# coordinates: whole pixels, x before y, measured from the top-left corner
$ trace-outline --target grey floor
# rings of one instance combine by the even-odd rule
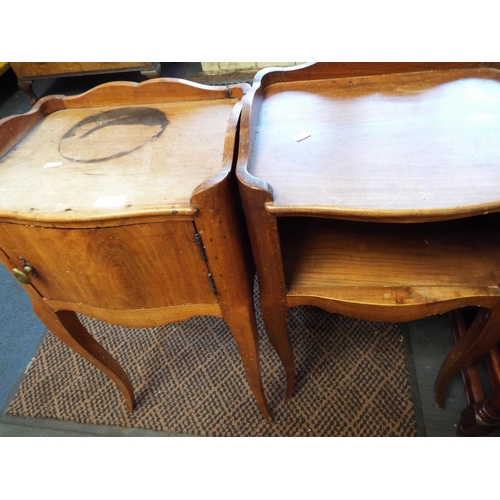
[[[7,270],[0,266],[0,436],[173,436],[165,433],[103,426],[84,425],[54,420],[13,418],[5,415],[5,410],[16,391],[30,362],[36,354],[45,334],[45,326],[33,315],[28,298],[20,286]],[[405,324],[402,340],[406,350],[418,425],[418,435],[423,436],[454,436],[461,412],[467,405],[461,378],[457,377],[449,386],[445,409],[439,411],[433,403],[433,386],[436,375],[445,356],[453,344],[452,335],[447,316],[439,316]],[[73,95],[87,90],[98,84],[114,80],[144,81],[145,77],[136,72],[122,74],[48,79],[34,82],[34,90],[39,98],[51,94]],[[29,111],[28,95],[18,89],[14,75],[9,71],[0,77],[0,118]],[[201,63],[162,63],[162,76],[185,78],[201,72]],[[499,429],[490,436],[500,436]]]

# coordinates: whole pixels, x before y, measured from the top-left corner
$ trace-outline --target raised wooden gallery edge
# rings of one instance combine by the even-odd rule
[[[261,289],[261,304],[266,330],[286,369],[288,398],[292,396],[294,380],[293,350],[286,329],[287,307],[303,304],[316,305],[330,311],[376,321],[405,321],[466,306],[481,306],[481,312],[446,358],[436,380],[436,404],[443,407],[446,386],[452,378],[500,341],[500,306],[497,217],[487,215],[500,211],[500,150],[496,139],[500,130],[500,74],[497,63],[317,63],[295,68],[272,68],[259,72],[243,101],[237,175]]]
[[[37,315],[57,337],[109,376],[123,392],[128,408],[132,410],[134,398],[132,386],[123,369],[88,333],[76,317],[77,312],[118,324],[136,327],[147,327],[209,313],[224,318],[237,344],[249,385],[264,416],[272,418],[260,375],[257,329],[253,304],[254,269],[246,239],[246,232],[236,193],[234,173],[238,122],[241,108],[240,100],[249,85],[209,87],[175,79],[156,79],[139,84],[107,83],[77,97],[54,96],[42,99],[30,113],[0,120],[0,260],[23,284]]]

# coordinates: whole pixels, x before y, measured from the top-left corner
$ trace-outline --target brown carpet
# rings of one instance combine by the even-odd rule
[[[416,436],[416,425],[400,327],[396,324],[369,323],[329,314],[314,307],[299,307],[289,310],[288,323],[296,355],[297,385],[295,394],[291,401],[284,403],[284,372],[261,327],[261,356],[265,387],[276,418],[270,424],[262,417],[248,387],[236,346],[224,321],[218,318],[200,317],[154,329],[132,329],[119,327],[82,317],[82,321],[99,342],[109,350],[129,375],[136,394],[136,409],[128,414],[122,395],[113,383],[92,365],[75,354],[51,334],[47,335],[36,358],[30,367],[7,411],[7,415],[36,418],[44,417],[81,423],[152,429],[166,432],[204,436]]]

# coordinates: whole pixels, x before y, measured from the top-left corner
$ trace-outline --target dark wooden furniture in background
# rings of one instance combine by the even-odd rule
[[[120,388],[131,411],[134,400],[132,385],[121,366],[86,332],[75,312],[116,324],[132,327],[153,327],[200,315],[219,316],[226,321],[237,344],[250,387],[263,414],[269,419],[271,415],[262,385],[258,353],[257,329],[253,303],[254,270],[234,174],[235,148],[242,98],[249,85],[209,87],[175,79],[157,79],[139,83],[107,83],[75,97],[52,96],[41,99],[31,112],[0,120],[0,260],[22,284],[30,297],[34,311],[52,333],[110,377]]]
[[[37,99],[32,87],[34,80],[48,78],[89,75],[96,74],[122,72],[139,71],[145,76],[149,78],[160,77],[161,69],[160,63],[142,62],[103,62],[99,63],[93,62],[11,62],[9,63],[17,77],[19,88],[26,92],[30,98],[30,104],[33,105]]]
[[[457,435],[462,436],[485,436],[496,430],[500,424],[500,346],[495,344],[482,359],[469,365],[462,371],[462,375],[468,406],[462,411],[461,418],[457,427]],[[475,311],[464,311],[460,309],[449,312],[452,328],[456,343],[462,338],[473,321]]]
[[[268,336],[284,364],[287,377],[286,398],[292,397],[294,382],[294,361],[285,321],[288,308],[300,305],[318,306],[330,312],[372,321],[408,321],[468,306],[481,308],[470,326],[445,359],[436,381],[436,404],[443,408],[448,381],[500,342],[500,213],[500,151],[498,139],[500,128],[500,71],[490,63],[327,63],[290,68],[267,69],[258,73],[243,105],[237,174],[259,278],[262,312]]]

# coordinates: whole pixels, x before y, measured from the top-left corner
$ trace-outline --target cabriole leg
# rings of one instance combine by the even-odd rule
[[[266,300],[266,294],[261,292],[261,307],[263,319],[267,335],[271,344],[277,353],[284,367],[286,376],[286,386],[285,401],[290,400],[293,394],[295,385],[295,367],[293,351],[287,328],[286,319],[288,309],[286,305],[282,304],[277,304]]]
[[[127,407],[129,411],[133,411],[134,401],[134,395],[132,386],[125,372],[118,363],[88,332],[81,323],[75,313],[71,311],[61,311],[55,312],[41,300],[33,300],[33,308],[35,313],[54,335],[74,351],[90,362],[115,382],[125,397]]]
[[[249,306],[248,310],[242,311],[237,309],[229,310],[224,312],[224,318],[235,340],[239,350],[243,365],[250,388],[254,396],[261,411],[267,420],[272,420],[272,414],[265,393],[262,381],[261,371],[259,358],[258,337],[258,333],[253,306]]]

